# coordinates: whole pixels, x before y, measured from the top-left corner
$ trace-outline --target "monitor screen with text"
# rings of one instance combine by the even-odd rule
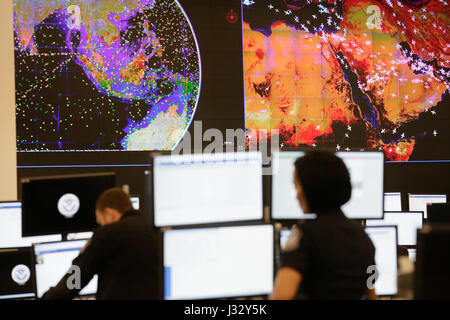
[[[172,230],[164,232],[163,254],[164,258],[164,296],[166,300],[189,299],[202,299],[266,295],[272,293],[274,277],[274,230],[272,225],[258,225],[256,226],[244,226]]]
[[[407,246],[415,246],[417,242],[417,231],[422,228],[423,218],[423,212],[388,212],[388,211],[384,213],[384,219],[376,220],[367,220],[366,225],[369,226],[380,226],[387,225],[391,226],[393,225],[397,226],[398,234],[398,245]]]
[[[401,193],[399,192],[391,192],[389,193],[384,193],[384,211],[402,211],[401,202]]]
[[[294,173],[295,169],[294,162],[300,157],[304,155],[304,152],[290,151],[283,152],[274,152],[272,155],[272,200],[271,213],[272,219],[277,220],[313,219],[317,216],[313,214],[305,214],[301,208],[296,197],[296,191],[294,183]]]
[[[374,226],[370,227],[366,227],[365,230],[375,247],[375,261],[378,274],[378,277],[375,283],[375,291],[376,295],[383,296],[389,295],[389,296],[397,294],[398,289],[397,282],[397,231],[395,226]],[[369,277],[373,275],[369,273]]]
[[[69,270],[72,266],[72,262],[79,254],[80,250],[84,247],[88,240],[75,240],[73,241],[65,241],[53,243],[38,244],[33,246],[36,264],[35,266],[36,274],[36,285],[37,295],[40,299],[51,287],[55,287],[58,283]],[[94,295],[97,291],[97,276],[94,276],[90,282],[80,291],[79,295]]]
[[[197,154],[161,156],[155,157],[153,162],[154,196],[154,222],[156,227],[183,225],[189,225],[240,221],[261,220],[263,216],[262,183],[262,158],[259,152],[239,152],[235,153]]]
[[[379,219],[383,217],[384,159],[383,153],[379,152],[338,152],[335,154],[343,160],[350,174],[352,189],[352,195],[350,200],[341,207],[346,216],[351,219]],[[272,175],[272,218],[276,220],[295,219],[307,219],[314,218],[316,215],[304,214],[296,198],[296,191],[294,183],[294,164],[296,159],[304,155],[304,152],[290,151],[272,153],[272,169],[274,173]]]
[[[445,203],[447,202],[447,198],[445,194],[427,194],[429,195],[421,194],[409,194],[409,210],[412,211],[423,211],[424,213],[424,218],[427,219],[427,204],[430,203]]]
[[[61,235],[38,236],[22,237],[22,217],[21,202],[0,202],[0,248],[7,248],[28,247],[35,243],[48,242],[61,241]]]

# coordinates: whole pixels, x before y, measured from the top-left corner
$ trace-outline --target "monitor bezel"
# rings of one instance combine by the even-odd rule
[[[30,272],[31,288],[32,292],[25,294],[27,295],[29,294],[33,296],[29,296],[23,297],[25,296],[18,297],[16,294],[16,297],[4,298],[2,298],[6,296],[4,295],[0,295],[0,301],[5,300],[19,300],[32,299],[36,299],[37,295],[37,293],[35,289],[36,277],[34,261],[34,252],[32,247],[28,246],[24,247],[6,248],[0,248],[0,254],[4,252],[10,252],[14,251],[17,252],[24,251],[28,251],[28,252],[30,256]],[[4,202],[11,202],[9,201],[1,201]]]
[[[441,194],[435,193],[412,193],[408,192],[407,195],[408,211],[411,211],[410,209],[410,197],[411,195],[416,196],[445,196],[446,198],[446,202],[444,203],[448,203],[449,194],[445,193],[439,193]],[[428,214],[426,218],[425,217],[425,211],[424,214],[424,219],[426,223],[428,220]],[[411,210],[414,211],[416,210]],[[439,203],[441,203],[440,201]]]
[[[277,270],[276,261],[276,235],[277,231],[275,225],[271,223],[256,223],[255,222],[242,224],[240,223],[235,223],[232,225],[227,225],[219,224],[204,226],[200,226],[193,228],[188,227],[172,228],[168,228],[161,232],[161,245],[162,249],[161,254],[161,263],[162,281],[161,279],[162,300],[171,301],[171,299],[165,299],[164,268],[164,251],[165,233],[168,231],[191,230],[208,229],[227,228],[240,227],[263,226],[272,226],[272,245],[273,243],[272,252],[272,268],[273,272],[272,277],[272,291],[273,289],[275,278]],[[183,298],[185,299],[178,298],[174,300],[181,300],[185,301],[194,300],[203,300],[210,301],[224,299],[237,299],[244,298],[248,299],[254,297],[260,297],[267,298],[272,292],[267,295],[266,293],[249,295],[228,296],[203,298]]]
[[[423,253],[425,249],[423,239],[429,237],[432,233],[436,234],[445,233],[450,233],[450,223],[426,223],[423,229],[417,231],[417,235],[418,243],[416,251],[416,257],[414,277],[414,300],[420,300],[427,299],[424,292],[424,260]]]
[[[100,177],[106,177],[111,176],[114,180],[113,186],[117,186],[117,174],[114,172],[105,172],[103,173],[95,173],[81,174],[65,175],[45,176],[25,178],[21,178],[21,184],[30,182],[35,181],[57,180],[62,179]],[[24,229],[26,217],[23,213],[24,204],[21,200],[22,206],[22,212],[21,216],[22,228],[22,237],[38,236],[53,235],[60,235],[64,236],[70,233],[77,233],[93,231],[99,226],[97,226],[90,228],[70,229],[63,232],[29,232]],[[95,214],[94,207],[92,214]]]
[[[424,216],[424,212],[422,211],[394,211],[388,210],[390,211],[384,211],[385,215],[387,213],[401,214],[418,213],[419,213],[421,214],[422,228],[425,222]],[[408,249],[415,249],[417,246],[417,239],[416,241],[416,245],[408,245],[397,243],[398,246],[400,246],[404,247]],[[397,241],[399,241],[398,233],[397,234]],[[382,219],[378,219],[380,220],[384,220],[384,218]],[[372,220],[374,220],[373,218]],[[420,230],[419,228],[418,230]],[[396,231],[398,232],[398,230]]]
[[[20,220],[22,224],[22,202],[19,200],[16,201],[0,201],[0,204],[5,203],[16,203],[20,204]],[[23,234],[19,235],[23,238],[24,237],[37,237],[44,236],[42,237],[49,236],[55,236],[60,234],[48,234],[32,236],[24,236]],[[31,245],[29,246],[24,246],[6,247],[1,247],[0,245],[0,250],[3,249],[8,249],[21,248],[25,248],[33,246]],[[47,242],[42,242],[45,243]],[[0,211],[1,213],[1,209]]]
[[[387,225],[383,226],[365,226],[364,228],[364,232],[366,228],[394,228],[395,230],[395,241],[396,245],[395,252],[396,278],[396,293],[394,294],[376,294],[377,296],[382,297],[388,297],[392,298],[398,295],[399,290],[398,283],[398,235],[398,230],[397,226],[393,225]],[[375,287],[374,290],[375,292]]]
[[[196,228],[212,226],[217,225],[231,225],[234,223],[242,223],[240,224],[253,223],[264,222],[264,176],[265,175],[261,174],[261,206],[262,210],[261,213],[261,217],[257,219],[247,220],[218,221],[203,223],[188,224],[166,225],[157,225],[155,221],[156,214],[155,201],[155,180],[154,169],[155,171],[154,160],[155,158],[161,156],[172,156],[172,154],[169,153],[165,154],[157,154],[151,157],[151,168],[150,173],[146,174],[147,178],[151,179],[150,186],[151,184],[151,191],[147,191],[150,203],[148,205],[151,210],[151,221],[153,228],[157,229],[166,228]],[[249,151],[239,151],[237,152],[231,152],[234,153],[246,153]],[[186,153],[185,155],[194,155],[197,153]],[[261,170],[263,170],[263,166],[261,163]],[[228,153],[226,152],[220,152],[221,154]]]
[[[9,203],[19,203],[21,206],[21,201],[20,200],[12,201],[2,201],[4,200],[0,201],[0,204]]]
[[[428,212],[429,208],[434,206],[436,207],[440,206],[447,207],[450,209],[450,203],[448,202],[444,203],[428,203],[426,207],[427,209],[427,217],[426,222],[432,223],[434,224],[438,223],[439,224],[449,224],[450,222],[450,215],[448,220],[443,220],[443,221],[438,219],[434,221],[429,219]]]
[[[35,298],[38,299],[42,299],[42,297],[38,297],[37,282],[37,271],[36,273],[37,260],[35,251],[35,247],[39,245],[48,245],[58,243],[76,242],[81,241],[85,241],[85,245],[88,243],[89,239],[77,239],[75,240],[66,240],[49,242],[35,243],[31,246],[31,252],[33,261],[33,265],[35,276],[34,286],[35,294]],[[80,293],[84,288],[81,289],[76,296],[77,297],[82,297],[93,296],[95,297],[98,291],[98,286],[97,288],[97,292],[94,294],[88,293],[90,294],[80,294]],[[61,278],[58,282],[62,279],[63,278]],[[65,272],[64,275],[66,274]]]
[[[362,217],[351,217],[345,216],[349,219],[354,220],[377,220],[384,219],[384,196],[386,184],[385,173],[385,157],[383,151],[368,150],[370,151],[336,151],[321,149],[335,154],[338,152],[345,153],[374,153],[381,154],[383,158],[382,165],[382,171],[381,176],[382,180],[381,184],[383,189],[381,194],[382,212],[381,217],[368,217],[370,218]],[[270,213],[270,217],[271,221],[276,222],[282,223],[284,225],[292,225],[299,221],[309,221],[317,219],[315,218],[309,218],[302,216],[298,218],[273,218],[273,175],[271,175],[270,182]],[[302,149],[288,148],[286,151],[280,150],[279,149],[278,153],[293,153],[313,151],[310,149]]]
[[[394,211],[396,210],[385,210],[385,200],[384,202],[386,194],[395,194],[395,195],[399,194],[400,196],[400,205],[401,209],[403,207],[402,204],[402,193],[401,191],[395,192],[388,192],[384,191],[383,196],[383,211],[385,212],[389,212]]]

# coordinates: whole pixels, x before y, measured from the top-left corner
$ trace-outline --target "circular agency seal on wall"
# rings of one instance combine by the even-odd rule
[[[29,268],[26,265],[20,264],[13,268],[11,274],[13,281],[20,285],[24,285],[30,278],[31,273]]]
[[[78,197],[74,194],[70,193],[67,193],[62,196],[59,200],[57,205],[59,213],[62,215],[67,218],[72,218],[78,211],[80,207],[80,201]]]

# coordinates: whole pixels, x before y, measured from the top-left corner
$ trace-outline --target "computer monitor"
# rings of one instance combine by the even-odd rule
[[[337,152],[336,155],[342,158],[349,171],[352,185],[352,192],[351,199],[341,207],[348,218],[355,219],[378,219],[383,218],[384,206],[383,207],[384,197],[384,154],[381,152]]]
[[[59,234],[73,232],[91,231],[98,226],[96,222],[95,211],[96,202],[99,196],[106,190],[115,186],[115,173],[103,173],[97,174],[34,178],[30,178],[22,179],[22,234],[26,236],[49,234]]]
[[[31,298],[35,297],[34,288],[34,270],[32,262],[32,256],[31,247],[25,248],[16,248],[0,249],[0,299],[8,299]]]
[[[164,285],[164,296],[166,300],[224,298],[266,295],[272,293],[274,277],[274,229],[272,225],[253,225],[251,226],[242,226],[186,229],[182,229],[165,231],[163,237]]]
[[[427,204],[427,212],[428,216],[427,217],[428,222],[433,223],[449,223],[450,225],[450,204],[448,203],[430,203],[432,204]]]
[[[366,223],[367,226],[376,226],[393,225],[397,226],[398,232],[398,245],[405,246],[415,246],[417,241],[417,230],[422,229],[423,217],[423,212],[384,212],[384,219],[380,220],[367,220]]]
[[[200,154],[157,156],[153,158],[154,222],[156,227],[205,224],[240,221],[262,220],[263,216],[262,183],[262,163],[261,152],[231,152],[230,153]]]
[[[342,210],[348,218],[355,219],[383,219],[384,155],[380,152],[338,152],[335,154],[343,160],[350,174],[352,186],[352,195],[350,200],[342,206]],[[306,215],[302,212],[295,195],[296,191],[293,181],[294,163],[297,158],[303,156],[304,152],[290,151],[285,151],[281,152],[273,152],[272,157],[274,174],[272,174],[272,219],[277,220],[300,219],[314,218],[314,215]]]
[[[33,245],[35,261],[36,285],[37,297],[40,298],[52,287],[56,286],[58,283],[69,270],[72,265],[72,261],[77,257],[80,251],[86,244],[88,240],[75,240],[73,241],[65,241],[52,243],[38,244]],[[87,286],[80,291],[79,295],[94,295],[97,291],[97,281],[98,277],[94,276]]]
[[[445,194],[409,194],[409,210],[412,211],[423,211],[424,213],[424,218],[426,219],[428,218],[427,211],[427,204],[430,203],[445,203],[447,202],[447,198]]]
[[[384,193],[384,211],[402,211],[401,202],[401,193],[399,192],[391,192],[389,193]]]
[[[375,293],[379,296],[392,296],[396,294],[398,290],[397,281],[397,230],[396,226],[372,226],[370,227],[366,227],[365,230],[375,247],[375,261],[378,274],[378,278],[375,283]]]
[[[130,199],[132,203],[133,209],[135,210],[139,210],[140,208],[140,198],[137,196],[131,196]]]
[[[280,230],[280,246],[281,250],[284,250],[286,243],[290,236],[292,232],[291,230]]]
[[[295,169],[294,162],[300,157],[304,156],[305,153],[300,151],[285,151],[281,152],[276,152],[272,153],[272,193],[271,216],[273,220],[294,220],[313,219],[317,218],[315,214],[305,214],[301,208],[296,197],[296,191],[294,183],[293,176]]]
[[[22,237],[22,211],[20,202],[0,202],[0,248],[7,248],[28,247],[35,243],[48,242],[61,241],[61,235],[38,236],[34,237]]]
[[[415,299],[428,299],[439,300],[443,299],[450,300],[450,278],[449,274],[450,266],[450,224],[426,224],[418,234],[418,241],[416,257],[415,282]]]

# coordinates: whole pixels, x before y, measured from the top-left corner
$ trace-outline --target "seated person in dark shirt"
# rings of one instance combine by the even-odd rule
[[[97,223],[102,226],[95,231],[93,236],[81,251],[78,257],[73,260],[72,266],[77,266],[80,271],[80,285],[73,288],[73,273],[68,272],[55,287],[46,292],[42,299],[73,299],[81,289],[87,285],[94,275],[98,275],[97,299],[160,299],[158,280],[160,276],[158,266],[160,262],[159,238],[147,218],[138,211],[133,209],[129,196],[119,188],[114,188],[106,191],[97,199],[96,210]]]
[[[293,178],[299,203],[304,213],[315,213],[318,217],[301,225],[295,225],[282,253],[282,262],[277,274],[271,298],[284,300],[293,299],[354,299],[375,298],[373,286],[369,278],[373,273],[368,268],[375,265],[375,249],[370,239],[360,224],[347,218],[339,208],[351,198],[351,185],[349,173],[343,161],[332,153],[324,152],[311,152],[296,160]]]

